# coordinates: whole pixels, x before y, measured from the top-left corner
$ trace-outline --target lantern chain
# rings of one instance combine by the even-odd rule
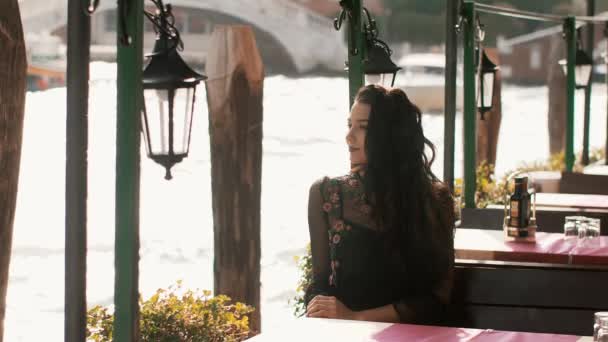
[[[378,38],[379,32],[376,21],[372,17],[368,9],[364,7],[363,10],[366,16],[367,20],[367,24],[364,25],[364,33],[366,41],[369,46],[379,46],[386,51],[387,55],[391,56],[393,52],[387,43],[383,41]]]
[[[177,49],[178,51],[182,51],[184,46],[179,31],[175,25],[175,18],[172,12],[172,6],[169,4],[163,6],[162,0],[151,0],[157,8],[154,14],[144,10],[145,16],[152,22],[155,33],[158,34],[165,35],[170,38],[170,41],[174,42],[174,45],[169,47],[169,49]]]

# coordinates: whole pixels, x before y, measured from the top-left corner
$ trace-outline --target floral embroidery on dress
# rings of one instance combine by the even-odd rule
[[[359,175],[354,173],[345,176],[336,178],[325,178],[323,182],[323,188],[322,192],[324,200],[321,208],[327,215],[329,226],[328,236],[329,240],[331,269],[331,273],[329,277],[329,282],[330,286],[338,286],[339,280],[339,275],[338,271],[340,263],[338,249],[342,240],[346,238],[352,232],[352,226],[344,221],[343,216],[343,201],[346,200],[354,205],[356,211],[365,216],[371,215],[371,207],[366,201],[365,194],[362,187],[362,181]]]

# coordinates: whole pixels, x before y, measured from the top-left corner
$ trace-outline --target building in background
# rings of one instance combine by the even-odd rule
[[[561,25],[557,25],[545,29],[507,39],[497,39],[497,46],[500,55],[502,76],[505,81],[519,84],[536,85],[546,84],[549,76],[550,64],[566,57],[566,43],[562,36],[563,29]],[[605,75],[606,68],[602,56],[606,51],[606,39],[604,35],[604,24],[594,26],[595,33],[594,58],[596,65],[594,72],[596,76]],[[581,40],[585,45],[586,39],[585,26],[582,30]],[[603,12],[599,16],[608,15],[608,12]]]

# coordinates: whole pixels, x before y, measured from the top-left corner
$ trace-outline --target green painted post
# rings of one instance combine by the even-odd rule
[[[115,289],[114,300],[115,306],[114,341],[139,341],[138,273],[139,247],[139,201],[140,179],[140,123],[142,95],[142,74],[143,54],[142,47],[143,33],[143,0],[118,0],[118,21],[124,20],[126,32],[122,32],[123,25],[118,25],[118,45],[117,62],[118,66],[117,85],[117,130],[116,153],[115,226]],[[130,38],[130,45],[124,44],[126,33]],[[124,18],[120,18],[120,13],[124,13]]]
[[[592,89],[593,69],[592,67],[588,85],[585,89],[584,118],[583,148],[582,157],[582,165],[589,165],[589,144],[590,122],[591,100]],[[594,34],[595,26],[591,24],[587,24],[586,41],[586,50],[589,56],[593,56],[594,42]],[[587,0],[587,16],[595,16],[595,0]]]
[[[456,29],[458,18],[459,0],[446,0],[446,24],[445,81],[445,87],[444,101],[445,105],[444,124],[444,156],[443,179],[445,183],[447,183],[451,190],[454,190],[454,175],[456,116],[457,78],[458,40]]]
[[[474,2],[466,1],[463,4],[463,9],[464,21],[463,26],[464,32],[463,33],[464,40],[463,44],[464,50],[464,165],[464,193],[465,207],[470,208],[475,208],[476,176],[476,116],[477,112],[476,95],[475,39],[475,6]]]
[[[566,118],[566,140],[565,153],[566,171],[572,172],[575,158],[574,153],[574,120],[575,98],[575,72],[576,50],[576,29],[575,25],[576,21],[574,16],[568,16],[565,20],[565,26],[567,45],[567,76],[566,99],[567,103]]]
[[[349,103],[352,108],[357,91],[364,85],[364,76],[363,63],[365,51],[365,41],[363,33],[362,8],[362,0],[351,0],[351,16],[347,18],[349,19],[348,42],[348,64],[349,86]]]

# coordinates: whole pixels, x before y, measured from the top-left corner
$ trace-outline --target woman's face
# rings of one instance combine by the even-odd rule
[[[351,110],[348,122],[348,132],[346,136],[346,141],[349,149],[350,155],[351,166],[356,166],[367,163],[367,158],[365,152],[365,142],[369,117],[371,106],[367,104],[359,102],[355,102]]]

